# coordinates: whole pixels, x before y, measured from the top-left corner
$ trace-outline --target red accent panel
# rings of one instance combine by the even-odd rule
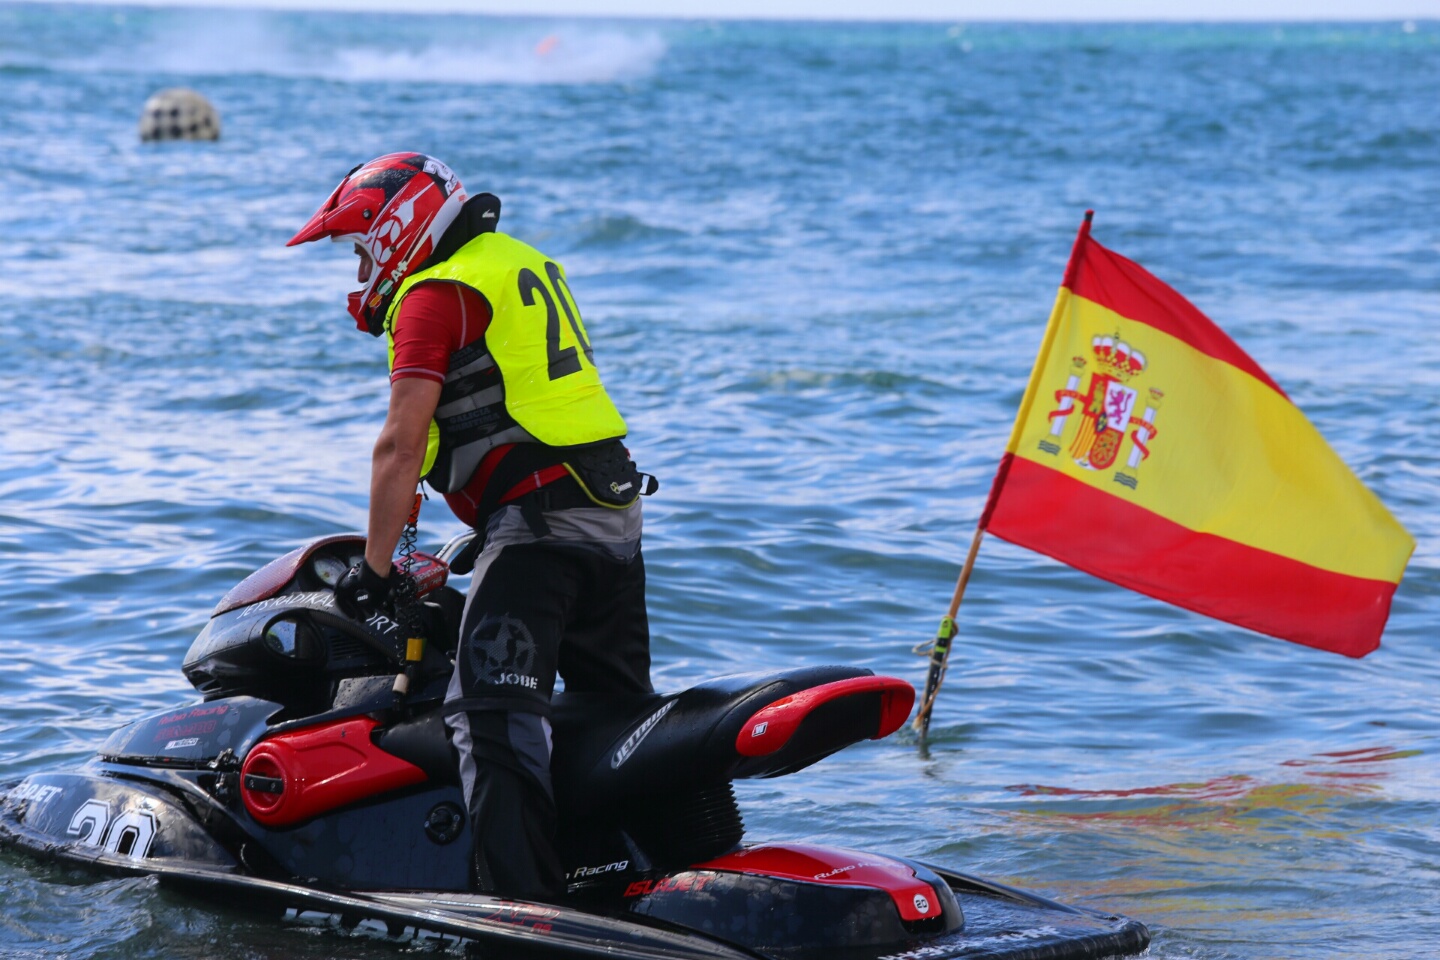
[[[941,915],[941,905],[938,895],[928,882],[919,879],[910,867],[895,860],[869,853],[799,844],[752,846],[694,866],[692,870],[715,870],[774,877],[804,882],[882,889],[891,896],[902,918],[911,922]]]
[[[212,613],[212,617],[272,597],[292,579],[300,568],[316,551],[325,546],[339,542],[354,541],[363,553],[365,538],[354,534],[339,534],[316,539],[270,562],[247,577],[229,591],[221,600]]]
[[[855,678],[820,685],[777,700],[758,711],[749,719],[737,736],[736,749],[741,755],[750,757],[765,756],[782,748],[808,714],[823,704],[848,696],[877,693],[882,697],[880,723],[877,731],[870,739],[881,739],[898,729],[907,719],[915,699],[915,689],[908,682],[896,678],[872,676]]]
[[[1026,459],[1007,455],[1013,462],[987,529],[996,535],[1121,586],[1195,612],[1293,642],[1358,658],[1378,647],[1396,587],[1394,583],[1337,574],[1282,556],[1194,530]]]
[[[271,828],[293,824],[368,797],[427,780],[424,771],[376,747],[369,736],[378,724],[370,717],[360,717],[281,734],[263,741],[249,752],[241,770],[241,793],[246,807],[256,820]],[[272,793],[246,787],[246,777],[257,776],[282,780],[281,793]]]
[[[569,475],[569,472],[563,464],[557,464],[536,471],[515,485],[500,498],[500,504],[508,503]]]
[[[413,559],[410,571],[416,582],[417,596],[422,597],[445,585],[448,579],[449,565],[432,554],[417,551],[413,555]]]
[[[495,470],[503,458],[514,448],[515,444],[503,444],[492,449],[485,454],[472,477],[461,491],[444,495],[447,504],[461,522],[469,526],[476,526],[478,519],[478,505]]]
[[[1067,271],[1065,284],[1073,293],[1103,306],[1126,318],[1152,327],[1179,339],[1205,354],[1246,372],[1281,395],[1288,397],[1266,372],[1223,331],[1179,293],[1136,263],[1107,249],[1090,237],[1082,235],[1077,241],[1078,263],[1074,258]]]

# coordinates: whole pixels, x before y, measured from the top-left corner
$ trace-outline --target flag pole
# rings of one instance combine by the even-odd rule
[[[1001,461],[958,579],[947,614],[941,621],[935,638],[929,646],[929,666],[920,708],[912,724],[922,741],[927,737],[934,702],[945,677],[952,642],[958,631],[955,620],[978,555],[980,546],[1008,474],[1016,444],[1037,390],[1037,374],[1043,369],[1057,329],[1057,317],[1064,298],[1057,294],[1056,306],[1052,314],[1023,399],[1015,421],[1006,454]],[[1068,261],[1062,284],[1061,294],[1073,286],[1093,220],[1094,210],[1086,210]],[[922,655],[926,652],[924,643],[915,648]]]
[[[979,552],[984,533],[984,519],[983,515],[977,527],[956,584],[947,615],[943,618],[931,647],[928,673],[919,711],[913,722],[913,727],[923,739],[927,734],[933,705],[945,675],[952,641],[957,632],[955,620]]]

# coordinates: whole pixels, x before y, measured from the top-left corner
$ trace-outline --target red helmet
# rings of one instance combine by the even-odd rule
[[[323,238],[355,242],[371,261],[371,270],[363,288],[350,294],[348,308],[359,329],[379,337],[393,294],[403,280],[430,256],[444,231],[452,223],[468,197],[455,175],[443,162],[419,153],[391,153],[353,168],[302,228],[288,241],[287,247]]]

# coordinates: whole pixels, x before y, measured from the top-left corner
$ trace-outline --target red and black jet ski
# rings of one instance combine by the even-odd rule
[[[467,892],[471,829],[440,711],[464,598],[444,582],[451,568],[466,573],[474,544],[462,536],[435,555],[418,554],[415,569],[429,642],[409,696],[398,697],[391,686],[408,650],[398,623],[381,614],[361,624],[337,612],[331,588],[364,549],[363,538],[338,536],[317,540],[265,566],[227,593],[193,644],[182,669],[204,699],[121,727],[79,771],[36,773],[0,793],[0,843],[110,873],[155,875],[162,885],[304,923],[405,942],[435,940],[499,950],[500,954],[707,960],[945,960],[949,958],[1096,958],[1136,954],[1147,947],[1149,932],[1137,921],[1064,905],[1005,886],[905,858],[799,844],[747,844],[731,781],[791,774],[861,739],[886,737],[906,721],[915,697],[908,682],[834,665],[721,678],[675,693],[627,699],[568,693],[555,696],[553,775],[569,889],[559,902],[528,902]]]

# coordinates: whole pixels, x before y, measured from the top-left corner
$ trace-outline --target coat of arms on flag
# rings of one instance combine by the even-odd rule
[[[1119,460],[1128,436],[1130,448],[1113,480],[1134,490],[1138,482],[1136,471],[1150,453],[1149,444],[1158,432],[1154,422],[1165,393],[1156,386],[1145,386],[1143,379],[1149,372],[1145,354],[1117,336],[1093,336],[1091,354],[1073,356],[1064,386],[1054,392],[1058,407],[1049,413],[1049,435],[1038,442],[1038,450],[1053,456],[1060,454],[1062,438],[1070,435],[1069,452],[1079,466],[1096,471],[1108,470]],[[1088,389],[1078,391],[1088,372]]]

